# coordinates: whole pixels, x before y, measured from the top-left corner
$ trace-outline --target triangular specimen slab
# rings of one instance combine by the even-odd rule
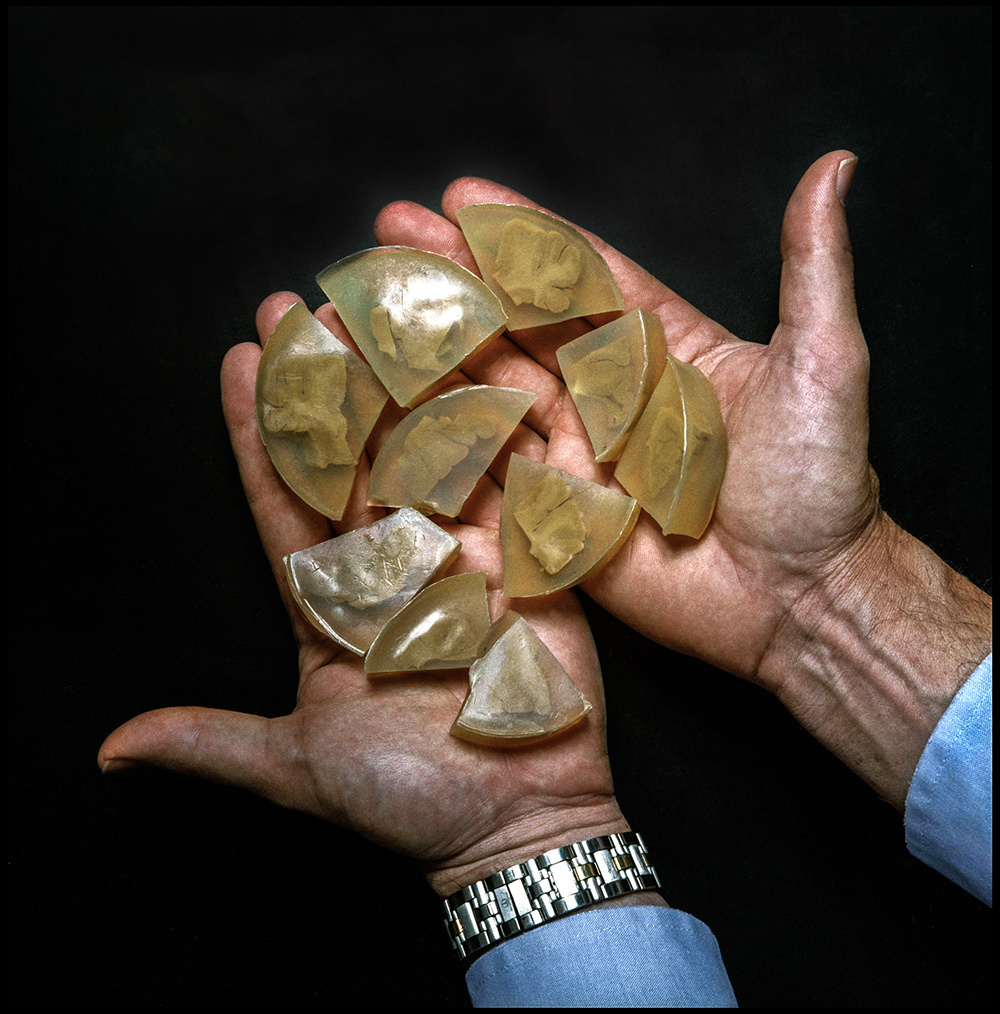
[[[511,330],[534,327],[577,317],[624,309],[621,293],[604,260],[584,236],[567,224],[539,211],[518,205],[480,204],[458,209],[457,218],[484,280],[500,299]]]
[[[351,492],[357,468],[366,441],[389,395],[367,364],[323,326],[301,303],[295,303],[282,316],[264,347],[258,368],[256,390],[256,415],[261,437],[276,468],[290,488],[309,505],[331,519],[340,520]]]
[[[404,407],[413,407],[435,383],[458,369],[467,358],[502,332],[507,321],[499,301],[478,277],[447,258],[419,250],[400,247],[383,247],[359,252],[326,268],[317,279],[363,354],[393,398]]]
[[[528,623],[517,613],[509,611],[491,628],[482,657],[470,667],[470,691],[451,730],[451,735],[482,745],[507,747],[524,745],[548,738],[576,724],[591,710],[591,706],[558,661]]]
[[[411,506],[425,513],[438,513],[455,518],[465,501],[537,396],[516,389],[470,386],[445,393],[428,401],[409,414],[391,433],[373,464],[368,489],[368,504],[385,506]]]
[[[660,525],[664,534],[680,534],[700,539],[710,521],[725,472],[727,457],[727,438],[717,399],[710,382],[695,366],[681,362],[668,354],[668,364],[619,461],[614,476],[622,485]]]
[[[484,573],[469,573],[446,578],[428,586],[385,624],[366,655],[365,670],[367,674],[389,674],[434,670],[468,668],[478,657],[490,627],[489,611],[486,595],[486,577]]]
[[[570,587],[584,580],[605,565],[626,541],[640,513],[639,505],[632,498],[525,457],[512,453],[506,477],[501,516],[501,536],[504,566],[504,595],[512,597],[536,596]]]
[[[598,462],[617,460],[664,370],[667,353],[661,318],[639,308],[631,313],[588,333],[560,348],[557,356],[567,388],[586,428]]]
[[[426,585],[437,577],[456,557],[462,544],[416,511],[406,508],[364,527],[284,558],[290,589],[305,615],[320,631],[361,656],[368,651],[382,627]]]

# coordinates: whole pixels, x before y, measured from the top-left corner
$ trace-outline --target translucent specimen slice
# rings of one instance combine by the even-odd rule
[[[680,534],[700,538],[710,521],[725,472],[727,453],[726,433],[714,390],[705,376],[693,365],[683,363],[668,354],[668,364],[619,461],[614,476],[659,523],[664,534]]]
[[[314,509],[335,520],[340,519],[352,488],[358,463],[367,439],[389,395],[366,363],[317,321],[301,303],[296,303],[282,316],[265,345],[258,368],[256,391],[256,409],[259,433],[277,470],[292,490]]]
[[[285,566],[291,592],[307,618],[323,633],[361,656],[368,651],[382,627],[426,585],[437,577],[456,557],[462,544],[416,511],[405,508],[374,523],[284,558]]]
[[[639,308],[629,314],[582,336],[559,349],[557,356],[567,387],[584,423],[598,462],[617,460],[664,370],[667,353],[661,318]]]
[[[403,407],[412,407],[436,382],[459,368],[468,357],[502,332],[507,321],[499,301],[480,279],[444,256],[402,247],[385,247],[361,251],[326,268],[317,279],[362,352],[393,398]]]
[[[518,205],[483,204],[467,206],[457,212],[459,223],[485,281],[501,300],[511,330],[532,327],[587,315],[623,309],[624,305],[620,291],[604,260],[581,234],[566,224],[541,212]]]
[[[504,566],[504,594],[513,598],[546,594],[578,584],[609,561],[627,539],[640,513],[639,505],[632,498],[514,453],[507,472],[501,515],[501,536]]]
[[[450,517],[456,516],[478,480],[486,471],[537,395],[515,389],[471,386],[447,392],[423,404],[413,411],[393,430],[373,464],[368,491],[368,504],[387,506],[411,506],[425,513],[440,513]]]
[[[577,723],[591,710],[591,706],[558,661],[523,617],[509,610],[490,630],[483,656],[470,667],[470,690],[451,731],[452,735],[478,744],[503,747],[530,744],[554,735]]]
[[[486,577],[484,573],[469,573],[446,578],[428,586],[386,623],[372,645],[364,661],[367,674],[386,674],[446,669],[467,668],[479,657],[482,645],[490,629],[489,612],[486,595]]]

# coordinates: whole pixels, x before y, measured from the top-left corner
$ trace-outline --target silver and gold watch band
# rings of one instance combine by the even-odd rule
[[[552,850],[465,887],[444,900],[446,930],[460,958],[474,955],[480,950],[578,909],[625,894],[660,887],[659,879],[648,858],[643,840],[638,833],[629,831],[596,837]]]

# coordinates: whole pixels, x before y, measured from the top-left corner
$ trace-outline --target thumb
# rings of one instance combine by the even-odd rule
[[[779,326],[771,342],[772,353],[800,360],[814,378],[838,387],[860,381],[867,385],[868,355],[857,315],[854,292],[854,264],[843,201],[853,179],[858,157],[843,149],[823,156],[806,171],[787,205],[781,232],[782,271],[779,304]]]
[[[148,712],[135,717],[111,733],[99,749],[98,764],[105,774],[143,764],[153,765],[248,789],[270,798],[278,798],[277,761],[269,750],[266,729],[269,720],[257,716],[227,711],[194,707],[175,707]]]

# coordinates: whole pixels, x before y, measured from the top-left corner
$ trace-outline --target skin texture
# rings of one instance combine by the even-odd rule
[[[715,516],[701,540],[667,536],[644,514],[623,550],[584,590],[647,637],[765,686],[782,700],[803,725],[899,809],[918,757],[934,725],[972,669],[989,652],[991,601],[881,513],[867,453],[867,352],[854,305],[853,268],[843,204],[857,160],[840,150],[814,162],[792,195],[783,224],[780,323],[769,346],[742,342],[594,236],[623,292],[626,312],[640,306],[661,316],[670,353],[701,368],[716,389],[729,437],[729,461]],[[602,694],[596,652],[573,593],[511,603],[530,621],[595,707],[585,722],[550,743],[514,751],[489,751],[447,736],[464,694],[465,675],[368,682],[359,661],[323,638],[298,614],[284,584],[281,556],[376,519],[378,512],[363,506],[364,473],[341,523],[332,524],[301,503],[279,480],[260,442],[253,413],[253,381],[261,347],[249,343],[230,350],[222,369],[223,405],[245,490],[299,642],[299,703],[292,715],[274,719],[194,708],[167,709],[140,715],[111,734],[97,758],[106,772],[143,762],[242,786],[280,803],[328,818],[421,861],[431,886],[441,894],[556,845],[628,826],[614,798],[604,735]],[[461,379],[534,391],[539,397],[450,530],[464,543],[455,572],[486,570],[493,619],[509,605],[500,596],[499,512],[505,464],[512,450],[614,488],[613,465],[595,465],[585,430],[560,378],[554,351],[607,318],[544,327],[498,339],[467,363]],[[467,203],[532,203],[488,180],[461,179],[445,191],[441,215],[405,201],[389,205],[375,222],[378,242],[423,247],[476,270],[454,214]],[[262,343],[295,295],[281,292],[262,303],[257,321]],[[316,316],[345,342],[351,342],[329,305]],[[390,407],[372,437],[375,451],[398,414]]]

